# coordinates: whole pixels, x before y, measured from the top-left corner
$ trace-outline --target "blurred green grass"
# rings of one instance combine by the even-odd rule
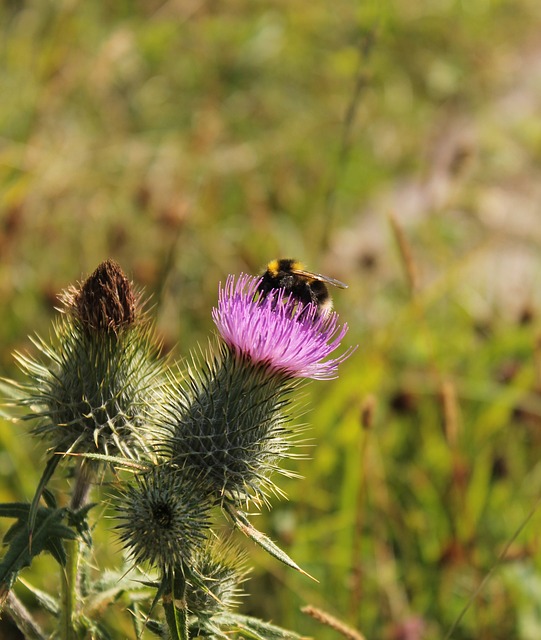
[[[257,272],[271,257],[296,256],[312,268],[350,283],[349,290],[335,293],[336,308],[351,327],[346,342],[361,345],[335,382],[310,384],[302,401],[313,438],[309,459],[294,464],[305,479],[282,482],[290,498],[256,520],[320,583],[311,583],[251,548],[256,566],[244,610],[321,640],[338,636],[298,612],[306,602],[321,607],[363,632],[368,640],[443,639],[470,600],[472,605],[450,636],[455,639],[541,638],[540,553],[538,548],[541,434],[539,295],[541,224],[538,211],[540,150],[541,52],[538,3],[532,1],[314,2],[123,1],[112,3],[42,1],[0,3],[0,293],[2,301],[0,373],[17,377],[11,352],[31,348],[27,334],[48,335],[57,293],[111,256],[152,296],[159,333],[176,357],[184,357],[212,331],[210,316],[219,283],[228,273]],[[19,425],[3,422],[0,432],[1,500],[30,498],[45,455]],[[373,397],[376,409],[369,429],[361,426],[361,407]],[[491,577],[474,600],[473,594],[492,569]],[[512,538],[533,509],[532,520]]]

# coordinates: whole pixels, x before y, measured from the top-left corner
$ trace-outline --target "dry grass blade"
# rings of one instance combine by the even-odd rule
[[[412,298],[419,289],[419,271],[413,257],[413,252],[410,244],[402,228],[393,212],[389,212],[388,216],[392,231],[396,241],[407,279]]]
[[[319,622],[333,629],[349,640],[366,640],[365,636],[359,632],[345,624],[335,617],[324,611],[311,605],[307,605],[301,609],[303,613],[310,616]]]

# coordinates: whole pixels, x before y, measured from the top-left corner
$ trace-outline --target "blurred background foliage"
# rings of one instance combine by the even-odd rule
[[[96,2],[77,0],[4,1],[0,3],[0,373],[18,378],[11,352],[32,349],[28,334],[48,335],[58,293],[111,256],[152,298],[159,335],[177,359],[208,339],[218,283],[229,273],[257,273],[272,257],[298,257],[312,269],[343,280],[351,287],[335,294],[336,308],[351,327],[346,342],[361,345],[333,383],[312,383],[305,388],[298,420],[311,424],[309,459],[290,463],[304,478],[281,482],[290,497],[256,519],[320,584],[282,567],[244,540],[256,564],[243,610],[319,640],[338,638],[338,633],[299,612],[306,603],[320,607],[363,633],[367,640],[541,638],[541,559],[538,500],[541,492],[541,352],[539,281],[541,274],[541,118],[541,5],[535,0],[318,1],[292,0],[123,0]],[[31,442],[23,426],[4,421],[0,426],[0,500],[30,499],[45,460],[42,445]],[[113,562],[118,549],[111,545],[106,523],[96,542],[97,562]],[[46,588],[53,585],[49,558],[40,558],[28,576]]]

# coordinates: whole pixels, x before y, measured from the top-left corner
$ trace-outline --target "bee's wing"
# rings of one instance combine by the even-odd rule
[[[292,269],[292,272],[298,275],[303,276],[329,284],[336,287],[344,289],[348,288],[348,285],[338,280],[325,276],[321,274],[314,273],[301,269]]]

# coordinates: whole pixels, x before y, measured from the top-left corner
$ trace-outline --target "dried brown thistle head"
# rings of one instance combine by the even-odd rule
[[[61,298],[66,310],[76,317],[87,331],[101,333],[117,333],[122,329],[133,325],[138,315],[139,297],[119,265],[114,260],[105,260],[96,269],[79,287],[71,287],[62,294]]]

